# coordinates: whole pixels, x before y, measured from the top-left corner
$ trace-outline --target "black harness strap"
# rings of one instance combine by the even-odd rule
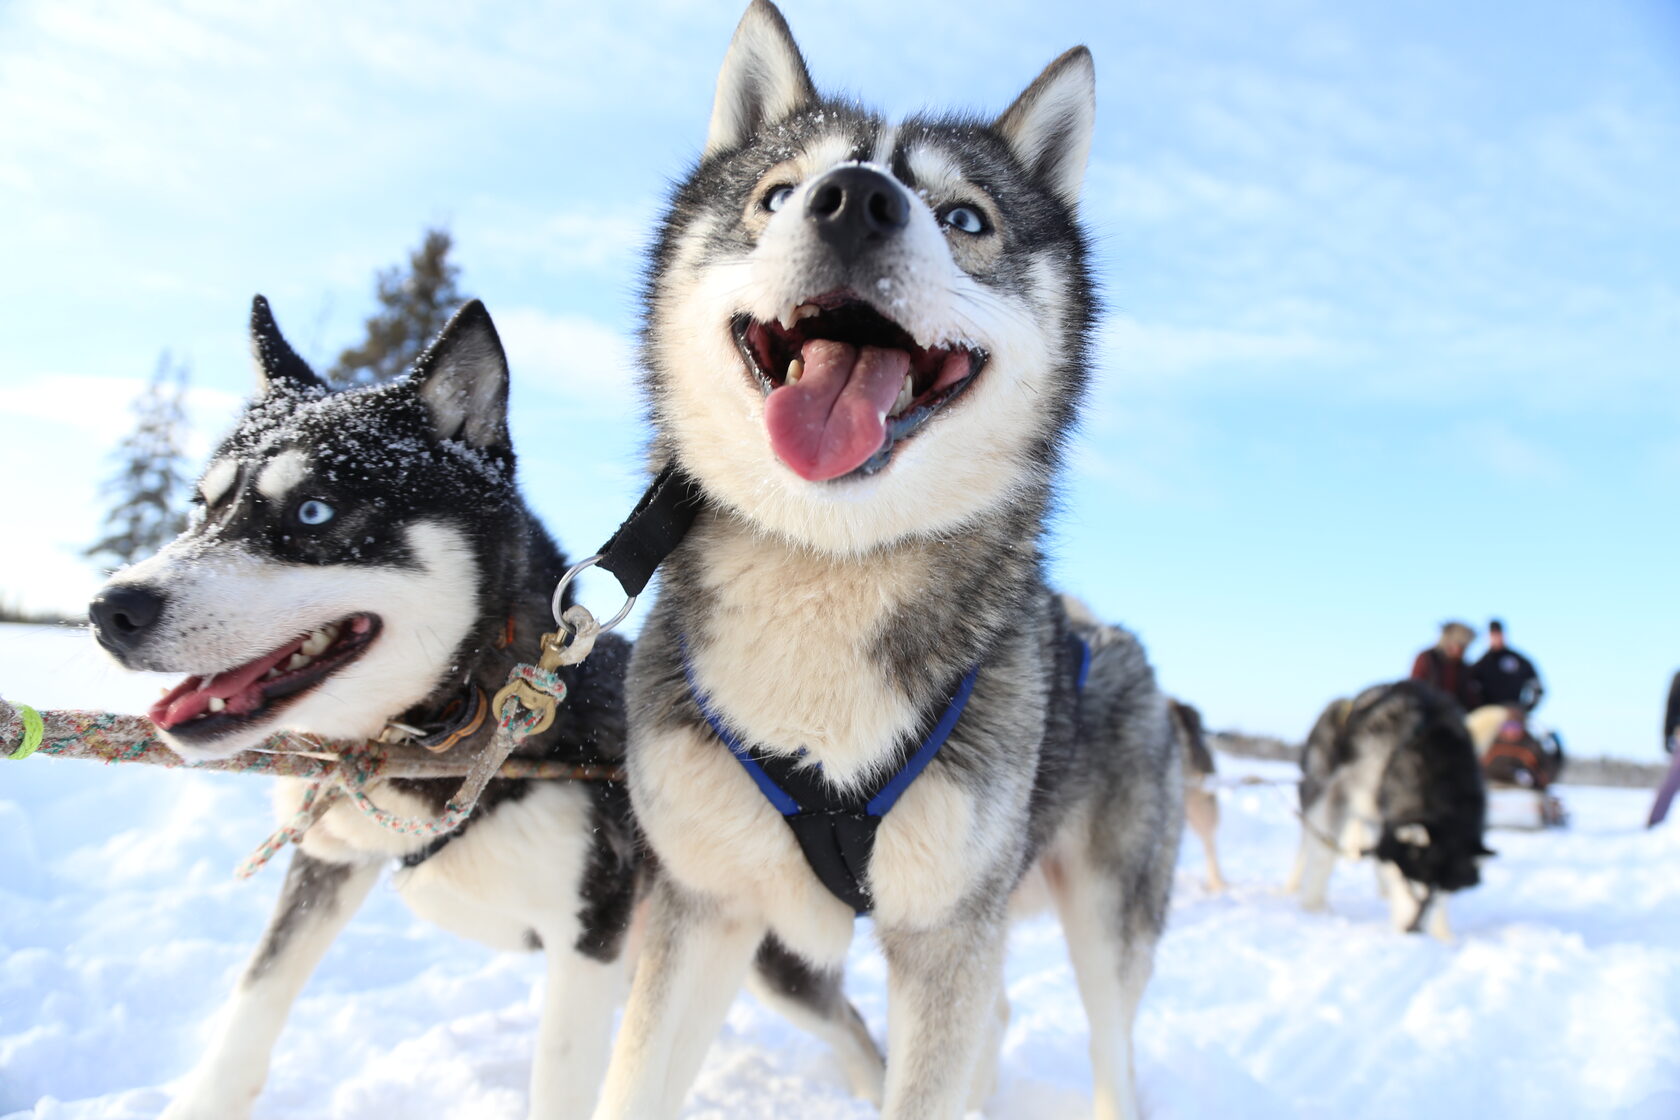
[[[436,855],[459,835],[459,829],[436,836],[420,849],[400,857],[399,866],[405,869],[411,869],[419,866]]]
[[[920,744],[905,744],[900,765],[887,776],[862,789],[839,790],[825,779],[819,765],[813,765],[802,755],[775,754],[741,741],[715,713],[695,680],[685,645],[682,660],[690,691],[709,725],[788,824],[813,872],[830,892],[862,915],[873,907],[865,881],[879,822],[938,753],[960,718],[971,696],[979,666],[972,667],[955,685],[941,717]],[[672,459],[656,477],[633,510],[600,550],[597,565],[613,574],[631,599],[643,592],[661,562],[679,545],[705,503],[699,483]],[[1076,691],[1083,691],[1091,661],[1090,646],[1071,631],[1067,639],[1077,645]],[[442,846],[436,843],[418,855],[421,861]]]
[[[745,743],[716,713],[695,679],[685,643],[683,649],[683,668],[693,698],[710,727],[789,826],[811,870],[828,891],[862,916],[874,908],[866,878],[879,823],[932,761],[954,729],[970,699],[979,670],[976,664],[957,682],[938,721],[920,743],[902,747],[900,764],[884,777],[860,788],[841,789],[826,780],[819,764],[809,763],[803,751],[796,755],[767,751],[758,745]],[[1075,679],[1076,691],[1082,691],[1090,668],[1091,647],[1072,633],[1068,640],[1078,645]]]
[[[656,477],[629,515],[600,550],[597,565],[615,576],[627,596],[636,597],[642,592],[665,557],[678,546],[702,508],[704,497],[698,483],[673,460]]]

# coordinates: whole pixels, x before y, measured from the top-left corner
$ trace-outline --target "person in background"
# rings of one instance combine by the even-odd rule
[[[1455,698],[1467,713],[1481,706],[1480,689],[1470,666],[1465,663],[1464,654],[1475,637],[1475,630],[1462,622],[1450,621],[1442,624],[1440,637],[1434,646],[1419,653],[1410,672],[1411,679],[1433,684]]]
[[[1520,708],[1524,713],[1530,713],[1537,707],[1544,692],[1538,671],[1528,657],[1506,645],[1503,624],[1499,619],[1492,619],[1488,627],[1488,650],[1475,664],[1472,671],[1480,690],[1480,703],[1484,705],[1501,705]]]
[[[1680,671],[1671,680],[1664,722],[1663,747],[1672,756],[1669,770],[1659,789],[1648,820],[1648,827],[1655,827],[1663,821],[1677,793],[1680,793],[1680,748]]]

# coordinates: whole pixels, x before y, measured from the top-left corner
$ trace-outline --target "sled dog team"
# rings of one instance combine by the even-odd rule
[[[1086,391],[1095,302],[1078,202],[1093,130],[1094,69],[1083,47],[1060,56],[999,116],[885,118],[819,93],[778,10],[753,0],[725,56],[700,163],[674,191],[650,256],[642,343],[653,473],[685,488],[693,524],[664,543],[659,596],[633,645],[606,634],[583,663],[559,671],[570,695],[553,726],[523,742],[524,755],[626,771],[625,780],[496,780],[461,828],[438,838],[393,833],[339,804],[296,847],[278,905],[207,1051],[164,1116],[172,1120],[248,1117],[291,1002],[388,862],[414,912],[489,946],[545,953],[547,980],[530,1085],[531,1117],[674,1118],[739,985],[831,1045],[855,1090],[894,1118],[954,1118],[988,1097],[1007,1011],[1001,975],[1008,923],[1038,905],[1057,909],[1088,1019],[1096,1117],[1137,1116],[1131,1030],[1164,923],[1186,805],[1219,885],[1199,720],[1161,695],[1138,640],[1047,585],[1040,543],[1067,439]],[[490,315],[476,302],[462,309],[404,380],[333,393],[293,351],[260,296],[251,311],[258,392],[199,480],[191,526],[162,553],[115,576],[89,608],[98,640],[127,667],[184,674],[150,715],[182,755],[227,756],[285,730],[348,740],[397,736],[470,755],[490,739],[493,697],[515,664],[534,663],[566,559],[520,498],[507,422],[508,369]],[[1301,878],[1306,901],[1319,904],[1336,849],[1379,855],[1398,922],[1445,921],[1435,892],[1473,884],[1482,827],[1474,796],[1442,809],[1428,792],[1461,784],[1428,695],[1399,688],[1332,707],[1309,743]],[[889,969],[885,1057],[844,994],[842,968],[858,914],[869,914]],[[391,779],[372,791],[381,810],[413,818],[437,815],[455,782]],[[280,781],[277,811],[295,814],[305,785]]]

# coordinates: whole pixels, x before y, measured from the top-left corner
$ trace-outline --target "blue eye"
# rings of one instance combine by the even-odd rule
[[[771,212],[779,211],[791,197],[795,190],[792,186],[783,184],[772,188],[765,194],[762,203],[765,209]]]
[[[970,235],[975,235],[985,232],[988,227],[985,219],[978,210],[967,206],[955,206],[944,212],[942,222],[949,227]]]
[[[317,527],[325,524],[333,519],[336,511],[326,502],[315,499],[305,501],[298,506],[294,517],[302,526]]]

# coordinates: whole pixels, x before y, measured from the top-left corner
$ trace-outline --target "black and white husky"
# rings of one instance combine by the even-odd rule
[[[743,17],[723,66],[701,163],[675,193],[650,262],[645,340],[656,460],[677,464],[700,484],[706,506],[663,570],[663,589],[634,652],[629,680],[631,800],[661,865],[643,953],[597,1117],[673,1117],[765,931],[820,969],[842,961],[860,908],[870,910],[890,968],[886,1116],[954,1118],[991,1088],[1009,903],[1026,883],[1045,887],[1059,909],[1089,1017],[1098,1116],[1136,1115],[1130,1032],[1166,914],[1183,809],[1180,764],[1162,697],[1137,640],[1067,604],[1046,586],[1040,540],[1064,443],[1086,386],[1093,301],[1077,204],[1092,134],[1094,74],[1088,51],[1076,48],[1055,61],[999,118],[917,117],[897,123],[817,93],[780,13],[760,0]]]
[[[1354,698],[1334,701],[1319,717],[1303,749],[1300,795],[1303,827],[1302,845],[1287,889],[1299,892],[1305,908],[1322,911],[1336,858],[1376,857],[1379,889],[1388,900],[1395,929],[1414,932],[1425,927],[1442,941],[1451,938],[1445,895],[1478,884],[1480,859],[1493,854],[1483,846],[1486,798],[1480,766],[1460,708],[1450,696],[1427,683],[1406,681],[1367,689]]]
[[[201,477],[192,524],[173,545],[113,578],[89,607],[99,642],[129,668],[191,674],[152,708],[152,717],[178,752],[192,760],[226,756],[286,729],[345,739],[408,735],[471,757],[494,732],[489,702],[517,661],[535,661],[564,558],[518,494],[506,419],[508,374],[501,346],[482,304],[463,308],[408,377],[383,386],[332,393],[291,350],[259,296],[252,312],[259,392]],[[401,861],[395,885],[416,914],[498,949],[546,952],[547,986],[532,1068],[530,1115],[544,1119],[587,1117],[606,1062],[615,1003],[623,991],[626,930],[645,876],[624,787],[613,782],[494,780],[467,824],[441,841],[388,831],[342,803],[311,827],[295,854],[276,910],[206,1053],[165,1115],[170,1120],[230,1120],[249,1115],[289,1008],[316,964],[391,860]],[[583,664],[561,671],[570,692],[553,727],[521,745],[520,756],[583,763],[623,762],[625,641],[606,634]],[[879,1092],[879,1057],[859,1018],[840,994],[838,970],[811,970],[767,940],[759,953],[755,989],[774,1006],[836,1044],[860,1092]],[[452,779],[384,781],[369,792],[380,808],[409,817],[434,817],[461,783]],[[306,784],[282,780],[276,800],[282,820],[294,814]]]

